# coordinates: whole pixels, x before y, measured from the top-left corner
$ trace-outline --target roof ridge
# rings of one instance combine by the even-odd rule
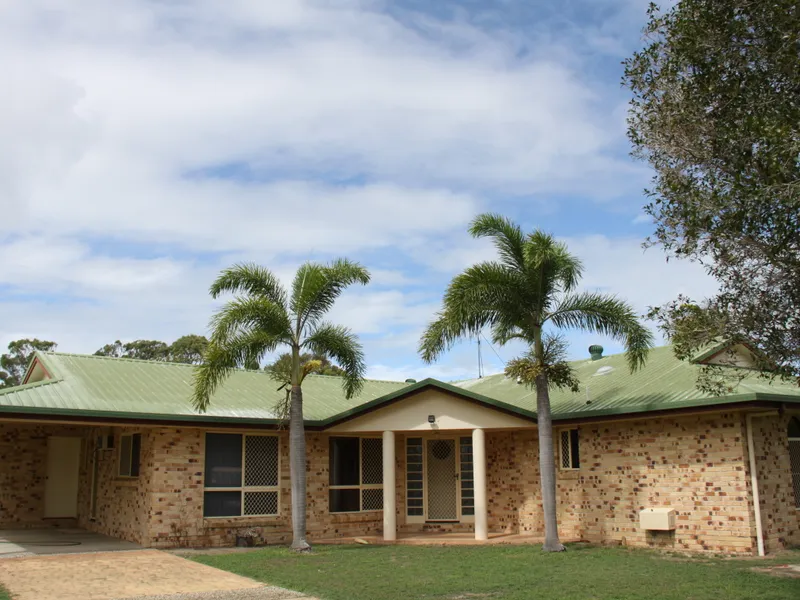
[[[368,378],[364,378],[366,381],[378,383],[389,383],[398,384],[413,385],[402,381],[392,380],[378,379]],[[333,375],[314,373],[310,373],[307,375],[311,377],[328,378],[340,378],[343,376],[337,375]]]
[[[198,366],[193,364],[168,361],[162,361],[150,359],[139,359],[128,357],[118,357],[92,354],[88,354],[54,351],[36,351],[42,354],[54,356],[68,356],[80,358],[87,358],[101,360],[123,361],[128,362],[145,363],[174,366],[193,367]]]
[[[41,354],[53,356],[64,356],[102,360],[120,361],[138,363],[145,363],[166,366],[194,367],[199,366],[194,364],[155,360],[151,359],[139,359],[128,357],[119,357],[91,354],[85,354],[72,352],[50,351],[35,351]],[[365,378],[367,381],[379,383],[408,384],[402,381]],[[248,372],[269,375],[264,369],[236,369],[237,372]],[[314,377],[331,378],[337,378],[342,377],[337,375],[328,375],[324,374],[310,373],[309,375]]]

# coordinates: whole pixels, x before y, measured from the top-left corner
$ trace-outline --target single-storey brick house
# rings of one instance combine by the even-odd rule
[[[189,404],[193,366],[57,353],[36,353],[22,386],[0,391],[0,527],[35,527],[62,521],[152,547],[230,545],[241,528],[253,528],[265,543],[289,542],[291,536],[288,434],[271,412],[280,393],[264,372],[236,371],[213,398],[209,412],[198,415]],[[645,369],[630,375],[623,356],[599,356],[573,363],[582,383],[581,392],[552,392],[557,463],[557,507],[562,538],[638,546],[657,545],[683,550],[749,554],[773,552],[800,541],[800,388],[748,376],[730,396],[708,398],[695,387],[698,365],[676,360],[670,347],[655,348]],[[424,532],[473,532],[478,541],[498,532],[539,535],[543,532],[534,391],[500,375],[457,383],[367,381],[360,396],[346,401],[338,377],[309,376],[304,384],[308,461],[308,526],[311,539],[377,535],[392,541],[398,534]],[[705,353],[698,362],[733,362],[745,368],[753,359],[745,345]]]

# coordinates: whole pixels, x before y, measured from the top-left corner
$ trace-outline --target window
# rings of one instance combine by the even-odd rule
[[[579,446],[579,437],[577,429],[571,429],[560,431],[560,455],[561,459],[560,463],[562,469],[577,469],[580,467]]]
[[[460,437],[460,472],[461,494],[461,513],[462,517],[474,516],[474,483],[473,456],[472,437]]]
[[[206,437],[204,499],[204,517],[274,516],[279,512],[279,439],[273,435],[252,435],[207,433]]]
[[[795,506],[800,509],[800,418],[795,417],[791,419],[788,430],[791,478],[792,477],[795,499]]]
[[[126,434],[120,436],[119,457],[119,476],[124,477],[138,477],[140,470],[141,434]]]
[[[423,442],[422,438],[407,438],[406,445],[406,476],[407,480],[406,484],[407,494],[407,516],[414,518],[422,518],[424,514],[423,465]]]
[[[331,437],[330,442],[330,512],[353,512],[383,510],[383,465],[382,440],[378,438]]]

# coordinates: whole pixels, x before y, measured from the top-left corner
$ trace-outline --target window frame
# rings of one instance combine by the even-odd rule
[[[383,512],[384,508],[376,509],[363,509],[363,491],[370,489],[378,489],[383,490],[385,483],[382,472],[382,483],[378,484],[363,484],[363,457],[364,459],[363,444],[364,440],[370,439],[383,441],[381,437],[373,436],[331,435],[329,438],[328,448],[330,461],[331,445],[332,440],[337,439],[359,439],[359,463],[358,468],[359,480],[359,484],[341,485],[335,485],[331,483],[331,473],[329,467],[328,488],[328,513],[333,515],[346,514],[360,514],[374,512]],[[332,511],[330,490],[353,490],[357,489],[359,493],[359,510],[355,511]]]
[[[268,518],[281,517],[281,491],[280,487],[281,473],[281,436],[274,434],[267,434],[258,433],[254,434],[225,431],[206,431],[204,438],[203,490],[203,519],[235,519]],[[241,482],[241,486],[218,486],[206,487],[206,468],[207,436],[216,434],[237,435],[241,436],[242,455]],[[277,482],[275,486],[246,486],[246,459],[247,437],[270,437],[276,439],[277,467]],[[216,492],[236,492],[240,492],[240,515],[229,515],[209,516],[205,515],[205,494]],[[276,513],[252,514],[244,514],[245,506],[245,492],[277,492],[276,508]]]
[[[580,436],[578,427],[559,429],[559,436],[558,440],[559,450],[559,469],[565,471],[577,471],[581,469],[580,460]],[[575,437],[577,441],[577,460],[577,466],[572,466],[573,462],[573,439],[572,432],[576,432]],[[569,451],[569,455],[567,459],[568,466],[564,466],[564,435],[567,436]]]
[[[141,471],[141,432],[131,433],[120,434],[120,439],[117,451],[117,478],[134,480],[139,478]],[[123,440],[130,437],[129,450],[127,461],[128,473],[123,473]],[[136,469],[134,475],[134,439],[138,439],[138,456],[135,463]]]
[[[797,490],[800,486],[795,480],[795,478],[800,478],[800,472],[796,472],[792,470],[792,442],[796,443],[800,446],[800,437],[788,436],[789,460],[790,464],[789,469],[789,474],[793,490]],[[795,506],[796,510],[800,511],[800,495],[795,492]],[[800,417],[791,417],[789,424],[789,429],[792,428],[793,421],[800,423]]]

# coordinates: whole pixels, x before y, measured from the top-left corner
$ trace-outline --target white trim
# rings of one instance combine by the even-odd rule
[[[204,431],[204,435],[203,496],[203,512],[205,512],[205,492],[240,492],[240,515],[203,516],[204,519],[234,519],[276,517],[281,516],[281,492],[280,488],[281,470],[281,440],[278,434],[254,434],[235,432]],[[225,487],[207,487],[205,483],[207,448],[207,437],[209,435],[240,435],[242,439],[242,453],[241,486]],[[246,486],[246,437],[271,437],[277,439],[276,451],[277,484],[273,486]],[[276,504],[277,512],[273,513],[253,514],[245,514],[245,495],[249,492],[275,492],[277,496]]]
[[[359,480],[359,484],[345,485],[328,485],[329,490],[359,490],[359,511],[333,511],[330,505],[330,493],[328,496],[328,513],[332,515],[345,514],[358,514],[376,512],[383,512],[383,508],[379,509],[364,509],[363,504],[363,490],[378,489],[383,490],[385,483],[385,473],[382,473],[383,483],[377,484],[365,484],[362,482],[363,478],[363,462],[364,458],[363,445],[363,441],[369,439],[377,440],[381,442],[381,465],[383,460],[382,455],[382,446],[383,442],[382,438],[374,435],[331,435],[329,438],[329,455],[330,453],[330,440],[337,438],[355,438],[359,440],[359,463],[358,468]]]

